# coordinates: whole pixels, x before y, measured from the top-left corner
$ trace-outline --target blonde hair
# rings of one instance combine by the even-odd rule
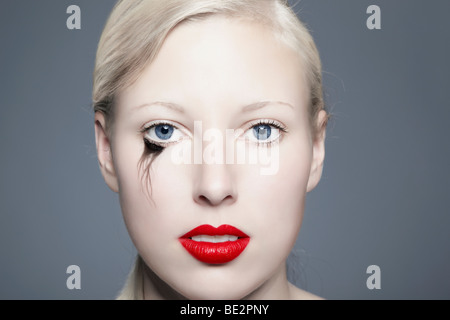
[[[106,128],[107,134],[111,133],[114,123],[114,102],[117,94],[138,79],[145,66],[152,62],[158,53],[170,31],[182,23],[193,21],[200,21],[214,15],[220,15],[232,18],[248,20],[263,24],[271,28],[279,39],[298,53],[306,69],[306,74],[310,92],[310,120],[313,137],[321,128],[316,127],[316,121],[319,111],[324,109],[322,86],[322,68],[319,54],[313,39],[307,28],[301,22],[285,0],[119,0],[111,12],[100,39],[97,52],[93,81],[93,103],[94,111],[104,113],[106,120]],[[118,298],[123,299],[142,299],[143,274],[145,265],[139,254],[124,288]]]

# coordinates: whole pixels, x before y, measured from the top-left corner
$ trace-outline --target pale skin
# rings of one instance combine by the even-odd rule
[[[318,134],[313,136],[308,118],[309,90],[305,77],[305,69],[297,53],[274,37],[272,31],[266,27],[255,23],[215,17],[204,21],[180,25],[169,35],[155,60],[145,68],[138,80],[116,96],[114,128],[110,136],[106,135],[104,115],[98,111],[95,115],[95,129],[99,163],[102,174],[108,186],[119,195],[123,216],[131,238],[148,269],[144,277],[145,299],[185,298],[194,299],[314,299],[320,298],[288,283],[285,269],[286,259],[296,240],[303,216],[305,195],[316,186],[320,179],[323,167],[326,112],[321,111],[317,118]],[[251,134],[249,124],[261,119],[281,123],[287,130],[279,135],[279,169],[275,175],[261,175],[258,164],[174,164],[170,157],[170,151],[173,146],[193,138],[194,121],[201,121],[204,129],[240,129]],[[247,247],[239,257],[223,265],[210,265],[196,260],[180,244],[177,238],[200,224],[220,225],[230,224],[247,233],[251,239]],[[168,121],[179,128],[178,132],[185,140],[176,141],[152,159],[149,181],[142,177],[138,164],[146,147],[143,140],[149,132],[141,132],[142,128],[156,121]],[[262,101],[271,102],[260,108],[244,108]],[[146,187],[151,189],[150,199]],[[170,103],[161,105],[152,102]]]

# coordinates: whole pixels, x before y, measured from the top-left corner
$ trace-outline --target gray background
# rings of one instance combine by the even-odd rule
[[[311,29],[322,56],[327,103],[333,115],[328,131],[324,174],[319,186],[308,195],[304,223],[296,246],[301,270],[296,282],[304,288],[329,299],[450,299],[450,243],[448,204],[450,193],[450,150],[448,122],[450,117],[449,70],[450,43],[448,21],[450,1],[374,0],[302,0],[296,7],[301,18]],[[114,1],[60,0],[20,1],[2,0],[0,13],[0,299],[112,299],[122,285],[136,253],[123,224],[117,196],[106,187],[97,165],[91,105],[92,72],[97,41]],[[382,29],[371,31],[366,28],[366,8],[372,4],[380,5],[382,12]],[[81,6],[81,30],[71,31],[66,28],[66,8],[72,4]],[[366,268],[373,263],[381,267],[381,290],[368,290]],[[68,290],[66,269],[71,263],[81,267],[81,290]]]

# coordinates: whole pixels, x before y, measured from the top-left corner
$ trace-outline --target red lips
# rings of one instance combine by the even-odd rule
[[[217,228],[210,225],[201,225],[190,231],[178,239],[183,246],[193,257],[202,262],[210,264],[223,264],[231,261],[238,257],[243,252],[250,240],[248,236],[240,230],[230,225],[222,225]],[[201,235],[208,236],[201,239],[193,240],[192,237],[201,236]],[[237,240],[227,240],[226,236],[229,236]],[[216,238],[211,238],[214,236],[220,236]],[[219,242],[212,242],[214,241],[221,241]]]

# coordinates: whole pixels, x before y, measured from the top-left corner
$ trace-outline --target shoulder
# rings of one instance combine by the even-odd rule
[[[301,289],[297,287],[290,283],[289,282],[290,298],[292,300],[324,300],[323,298],[311,293]]]

